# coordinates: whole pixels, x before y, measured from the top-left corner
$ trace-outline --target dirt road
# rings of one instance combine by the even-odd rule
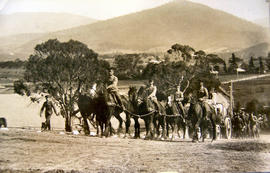
[[[251,139],[239,140],[234,139],[229,141],[224,139],[213,143],[207,141],[204,143],[193,143],[188,140],[178,139],[174,142],[166,141],[151,141],[140,139],[125,139],[117,137],[103,138],[93,137],[78,135],[64,134],[59,131],[47,132],[39,132],[33,129],[26,129],[12,128],[8,130],[0,130],[0,172],[98,172],[164,172],[168,171],[177,172],[239,172],[262,171],[270,171],[270,145],[269,136],[263,136],[258,140]]]

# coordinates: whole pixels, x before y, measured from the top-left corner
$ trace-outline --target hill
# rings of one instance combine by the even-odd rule
[[[267,17],[265,18],[260,18],[253,21],[254,23],[261,26],[269,29],[269,18]]]
[[[15,35],[25,33],[43,33],[54,32],[56,31],[74,27],[77,26],[88,24],[95,22],[96,22],[96,20],[86,17],[71,14],[63,13],[13,13],[15,14],[5,15],[0,15],[0,37],[11,35]]]
[[[112,19],[61,31],[47,34],[22,45],[12,48],[13,56],[19,54],[25,58],[32,52],[35,45],[51,38],[56,38],[62,41],[67,41],[70,39],[78,40],[86,44],[92,49],[100,53],[117,52],[142,52],[166,51],[172,44],[177,43],[189,45],[197,50],[201,49],[210,52],[229,50],[239,50],[263,42],[267,40],[263,28],[254,24],[224,12],[199,4],[183,0],[177,0],[159,7],[119,17]]]
[[[242,50],[233,52],[221,53],[219,54],[221,58],[222,58],[227,61],[231,57],[232,53],[235,53],[236,56],[242,59],[246,62],[248,62],[249,61],[251,56],[256,57],[254,58],[262,56],[263,57],[267,57],[267,56],[270,51],[270,44],[266,42],[263,42],[247,48]]]

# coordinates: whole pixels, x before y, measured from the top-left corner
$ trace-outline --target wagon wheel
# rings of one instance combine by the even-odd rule
[[[231,139],[232,132],[232,128],[231,119],[228,117],[226,117],[225,120],[225,125],[226,133],[226,137],[227,139]]]

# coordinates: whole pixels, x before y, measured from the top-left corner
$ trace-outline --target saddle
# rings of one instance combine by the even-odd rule
[[[116,97],[114,93],[109,93],[109,96],[107,102],[108,106],[115,106],[120,105],[118,102]]]

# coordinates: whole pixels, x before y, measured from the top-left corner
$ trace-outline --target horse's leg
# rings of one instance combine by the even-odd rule
[[[83,117],[83,126],[85,135],[90,135],[90,131],[87,119],[86,115],[87,117],[87,115],[84,114],[82,117]]]
[[[160,117],[162,118],[162,135],[161,140],[164,140],[166,136],[165,134],[166,132],[166,127],[165,129],[166,121],[166,117],[164,116]]]
[[[125,124],[126,128],[125,133],[125,138],[127,134],[130,136],[130,128],[129,130],[131,122],[130,118],[131,118],[129,113],[125,113],[126,115],[126,120]],[[136,130],[135,129],[135,131],[136,131]]]
[[[200,123],[198,120],[194,125],[194,129],[193,138],[193,142],[198,142],[199,138],[198,137],[198,133],[200,129]]]
[[[119,122],[118,131],[117,129],[117,134],[121,133],[122,131],[122,127],[123,121],[121,116],[120,115],[121,112],[115,111],[114,115],[115,117]]]
[[[137,130],[137,138],[140,138],[140,126],[139,119],[137,118],[135,118],[135,126]]]
[[[151,121],[150,123],[150,118],[147,117],[145,118],[144,119],[146,131],[145,139],[150,139],[150,134],[151,136],[150,131],[150,125]]]
[[[101,137],[104,136],[104,125],[106,125],[102,122],[100,122],[100,125]]]
[[[216,125],[215,121],[214,121],[212,116],[211,115],[210,119],[212,126],[213,133],[212,134],[213,136],[212,141],[216,140],[217,139],[216,132]]]
[[[171,139],[172,141],[176,138],[175,137],[176,123],[174,119],[171,126],[172,130],[172,135]]]
[[[156,137],[158,138],[160,134],[160,130],[159,132],[160,126],[160,122],[154,115],[152,123],[153,125],[153,130],[154,134],[153,136],[154,138],[156,134],[157,136]],[[151,114],[150,116],[152,116]]]
[[[150,115],[149,126],[150,134],[152,136],[150,136],[152,140],[155,136],[155,131],[157,128],[157,123],[156,122],[157,120],[154,115]]]
[[[99,132],[100,127],[100,123],[97,121],[96,121],[97,133],[96,131],[97,134],[96,135],[100,137],[100,130]]]
[[[169,137],[169,122],[170,124],[169,118],[167,118],[166,123],[166,138]]]
[[[111,121],[109,124],[110,132],[110,136],[114,136],[113,135],[115,132],[114,128],[112,126]]]

